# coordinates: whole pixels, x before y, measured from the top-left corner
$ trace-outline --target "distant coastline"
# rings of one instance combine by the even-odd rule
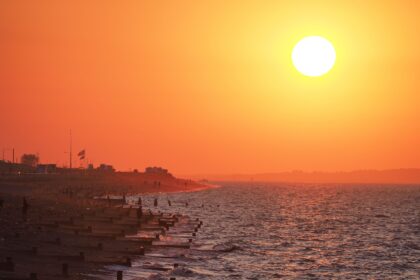
[[[328,172],[316,171],[312,172],[298,171],[265,173],[247,174],[214,174],[194,175],[188,176],[196,180],[205,178],[205,179],[213,182],[224,181],[247,182],[274,182],[297,183],[325,183],[378,184],[420,184],[420,168],[402,168],[400,169],[396,169],[376,170],[372,169],[368,170],[343,171],[337,172]]]

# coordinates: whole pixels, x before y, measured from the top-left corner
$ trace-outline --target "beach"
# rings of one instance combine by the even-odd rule
[[[119,271],[131,266],[131,260],[148,252],[154,243],[163,248],[175,246],[188,247],[200,225],[200,221],[192,220],[187,216],[182,216],[169,212],[160,212],[151,207],[145,207],[137,197],[145,194],[192,191],[206,189],[208,186],[191,181],[157,174],[138,174],[116,173],[91,176],[87,175],[45,175],[1,176],[0,181],[0,197],[1,201],[0,218],[0,279],[98,279],[98,275],[107,279],[117,279]],[[190,238],[184,238],[175,244],[166,244],[163,237],[170,228],[176,228],[176,223],[183,224]],[[115,273],[103,269],[108,265],[118,265],[123,267]],[[130,200],[136,194],[136,201]]]

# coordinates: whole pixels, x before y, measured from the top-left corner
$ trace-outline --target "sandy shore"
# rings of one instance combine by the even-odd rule
[[[54,176],[4,177],[0,178],[0,266],[0,279],[30,279],[32,273],[33,279],[89,279],[88,275],[95,275],[104,265],[111,264],[130,265],[131,257],[141,255],[170,227],[175,225],[179,218],[171,214],[155,213],[138,205],[124,206],[122,199],[93,199],[94,197],[112,195],[123,197],[132,194],[193,191],[206,189],[212,186],[166,176],[139,174],[114,174],[99,177],[83,176],[70,177]],[[145,238],[130,240],[127,236],[138,234],[143,231]],[[117,279],[115,275],[108,279]]]

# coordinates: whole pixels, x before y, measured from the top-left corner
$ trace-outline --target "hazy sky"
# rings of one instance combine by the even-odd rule
[[[88,1],[13,1],[0,1],[0,148],[15,148],[18,156],[23,152],[38,152],[43,162],[67,163],[69,129],[73,130],[74,150],[86,149],[88,159],[97,164],[103,162],[113,163],[119,169],[142,168],[148,165],[162,165],[179,174],[283,171],[292,169],[315,170],[346,170],[366,168],[420,167],[420,56],[420,3],[415,1],[216,1]],[[305,78],[294,69],[290,57],[293,45],[308,34],[327,37],[336,47],[337,61],[333,71],[320,78]],[[5,158],[11,158],[8,149]]]

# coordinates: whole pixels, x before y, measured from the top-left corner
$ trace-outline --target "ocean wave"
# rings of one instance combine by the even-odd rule
[[[231,252],[236,250],[240,250],[242,248],[230,242],[227,242],[225,243],[218,244],[213,246],[213,250],[215,251],[222,252]]]
[[[167,280],[167,276],[165,276],[161,274],[153,274],[151,275],[146,279],[151,280]]]
[[[169,274],[173,276],[177,276],[190,277],[196,274],[194,271],[185,267],[179,267],[172,270],[171,270]]]

